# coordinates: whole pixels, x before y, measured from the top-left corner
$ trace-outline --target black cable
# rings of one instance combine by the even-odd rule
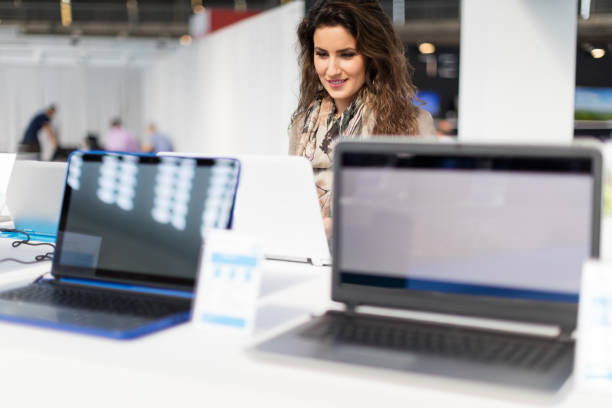
[[[11,247],[16,248],[23,244],[31,246],[50,246],[55,249],[55,245],[56,244],[40,242],[42,243],[33,243],[29,242],[31,239],[30,235],[25,231],[22,230],[12,229],[1,228],[0,231],[3,232],[9,232],[20,233],[26,235],[26,239],[24,240],[17,240],[12,242]]]
[[[45,272],[45,273],[37,277],[33,282],[34,284],[40,282],[48,272]]]
[[[24,240],[18,240],[11,242],[11,247],[16,248],[23,244],[31,246],[44,246],[42,245],[50,246],[55,250],[55,245],[51,243],[30,243],[31,236],[26,232],[21,230],[14,229],[0,228],[0,232],[11,232],[24,234],[27,238]],[[34,261],[25,261],[14,258],[8,258],[0,259],[0,262],[6,262],[10,261],[15,262],[22,264],[34,264],[42,261],[49,260],[53,259],[54,252],[48,252],[44,254],[36,255]]]

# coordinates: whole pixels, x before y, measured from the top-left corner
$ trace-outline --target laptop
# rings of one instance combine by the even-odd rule
[[[331,265],[331,257],[322,221],[311,165],[306,158],[294,156],[239,155],[235,157],[241,162],[241,180],[238,189],[233,230],[256,237],[261,240],[264,257],[268,259],[311,263],[317,265]],[[198,154],[177,153],[183,156],[198,156]],[[176,153],[160,153],[160,155],[175,155]]]
[[[20,160],[16,160],[13,167],[7,190],[6,203],[15,228],[29,233],[32,239],[39,241],[51,242],[55,241],[58,224],[64,184],[66,176],[67,163]]]
[[[11,217],[6,208],[5,202],[6,192],[8,187],[8,183],[10,179],[10,175],[15,161],[16,153],[0,153],[0,222],[11,221]]]
[[[39,279],[28,285],[0,292],[0,319],[119,339],[133,338],[186,321],[190,318],[192,296],[203,238],[208,228],[230,228],[240,163],[232,159],[162,157],[114,153],[91,153],[77,152],[72,154],[69,161],[50,279]]]
[[[335,151],[335,179],[332,287],[332,299],[345,305],[344,310],[332,310],[302,325],[256,345],[256,351],[457,378],[549,392],[558,390],[572,372],[581,268],[586,259],[599,257],[602,157],[597,149],[574,147],[511,146],[385,142],[341,142]]]

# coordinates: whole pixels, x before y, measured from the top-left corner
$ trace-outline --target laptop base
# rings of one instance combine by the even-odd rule
[[[547,367],[535,369],[526,365],[506,365],[496,362],[475,359],[473,354],[462,357],[451,352],[443,353],[436,353],[425,344],[419,346],[420,350],[407,351],[403,346],[391,347],[387,344],[376,344],[377,340],[366,334],[362,342],[348,341],[330,333],[322,334],[321,327],[329,324],[330,319],[339,318],[355,318],[354,314],[333,311],[312,320],[285,333],[257,345],[254,350],[266,353],[357,365],[476,381],[499,385],[517,387],[545,393],[553,393],[559,390],[571,374],[574,356],[574,343],[566,343],[558,345],[562,350]],[[478,334],[478,330],[459,328],[440,325],[426,324],[439,332],[448,331],[452,336],[458,333],[490,336],[491,332]],[[528,342],[535,341],[542,341],[544,346],[556,343],[550,339],[540,340],[533,337],[499,333],[500,338],[506,337]],[[404,319],[388,318],[394,324],[423,326],[422,322],[412,322]],[[378,315],[374,320],[380,322]]]
[[[190,299],[166,300],[158,297],[105,291],[89,288],[82,288],[44,280],[26,286],[0,293],[0,320],[33,325],[43,327],[117,339],[131,339],[190,320]]]

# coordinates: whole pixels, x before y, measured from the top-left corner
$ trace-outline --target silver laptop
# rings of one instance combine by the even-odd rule
[[[28,232],[33,239],[54,241],[57,231],[67,167],[67,163],[17,160],[14,164],[9,183],[6,196],[6,203],[16,229]]]
[[[582,262],[599,254],[602,157],[597,149],[573,147],[508,146],[377,142],[340,142],[335,153],[335,176],[332,299],[345,304],[344,311],[331,311],[292,330],[255,346],[259,351],[461,378],[547,391],[558,390],[573,370],[574,340]],[[396,317],[399,313],[435,317],[437,321]],[[385,313],[366,313],[363,306],[376,306]],[[530,330],[512,330],[516,325]]]
[[[11,221],[11,217],[6,208],[5,199],[11,172],[15,161],[16,153],[0,153],[0,222]]]
[[[241,178],[238,188],[234,216],[233,230],[256,237],[261,240],[264,256],[269,259],[303,262],[308,262],[318,265],[331,264],[330,252],[323,225],[311,165],[306,158],[293,156],[233,155],[228,157],[239,159],[241,166]],[[197,157],[203,154],[167,153],[160,153],[160,155],[175,155]]]

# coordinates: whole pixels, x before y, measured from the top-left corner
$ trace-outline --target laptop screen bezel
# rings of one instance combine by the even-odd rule
[[[54,256],[51,271],[55,278],[74,278],[120,284],[155,288],[172,289],[190,292],[194,290],[197,271],[194,271],[193,278],[189,279],[125,271],[113,271],[105,269],[95,269],[59,264],[59,256]],[[74,151],[69,158],[68,167],[74,154],[79,154],[84,161],[101,161],[105,155],[124,156],[128,155],[138,157],[139,164],[151,164],[158,165],[165,158],[156,155],[112,152],[93,152]],[[64,191],[57,233],[56,254],[59,254],[62,248],[62,235],[66,227],[68,217],[71,189],[66,180],[64,186]],[[238,172],[236,185],[234,189],[230,217],[227,228],[231,228],[233,221],[233,215],[236,197],[236,192],[240,178],[240,162],[233,158],[201,158],[185,157],[185,159],[196,160],[197,166],[211,167],[219,160],[234,162]]]
[[[335,154],[333,213],[334,218],[333,232],[332,300],[344,303],[351,308],[364,305],[397,308],[401,309],[525,322],[552,324],[571,329],[576,326],[577,314],[577,303],[472,295],[405,289],[394,289],[345,283],[341,282],[341,269],[338,261],[341,257],[340,247],[342,216],[339,201],[342,196],[342,183],[341,178],[344,155],[354,153],[393,154],[402,155],[413,154],[464,157],[483,157],[494,156],[499,157],[588,159],[592,162],[591,175],[593,182],[591,240],[590,257],[599,258],[600,238],[602,167],[603,160],[600,151],[594,148],[581,146],[552,146],[474,145],[457,143],[433,143],[396,139],[392,141],[344,141],[337,144]]]

